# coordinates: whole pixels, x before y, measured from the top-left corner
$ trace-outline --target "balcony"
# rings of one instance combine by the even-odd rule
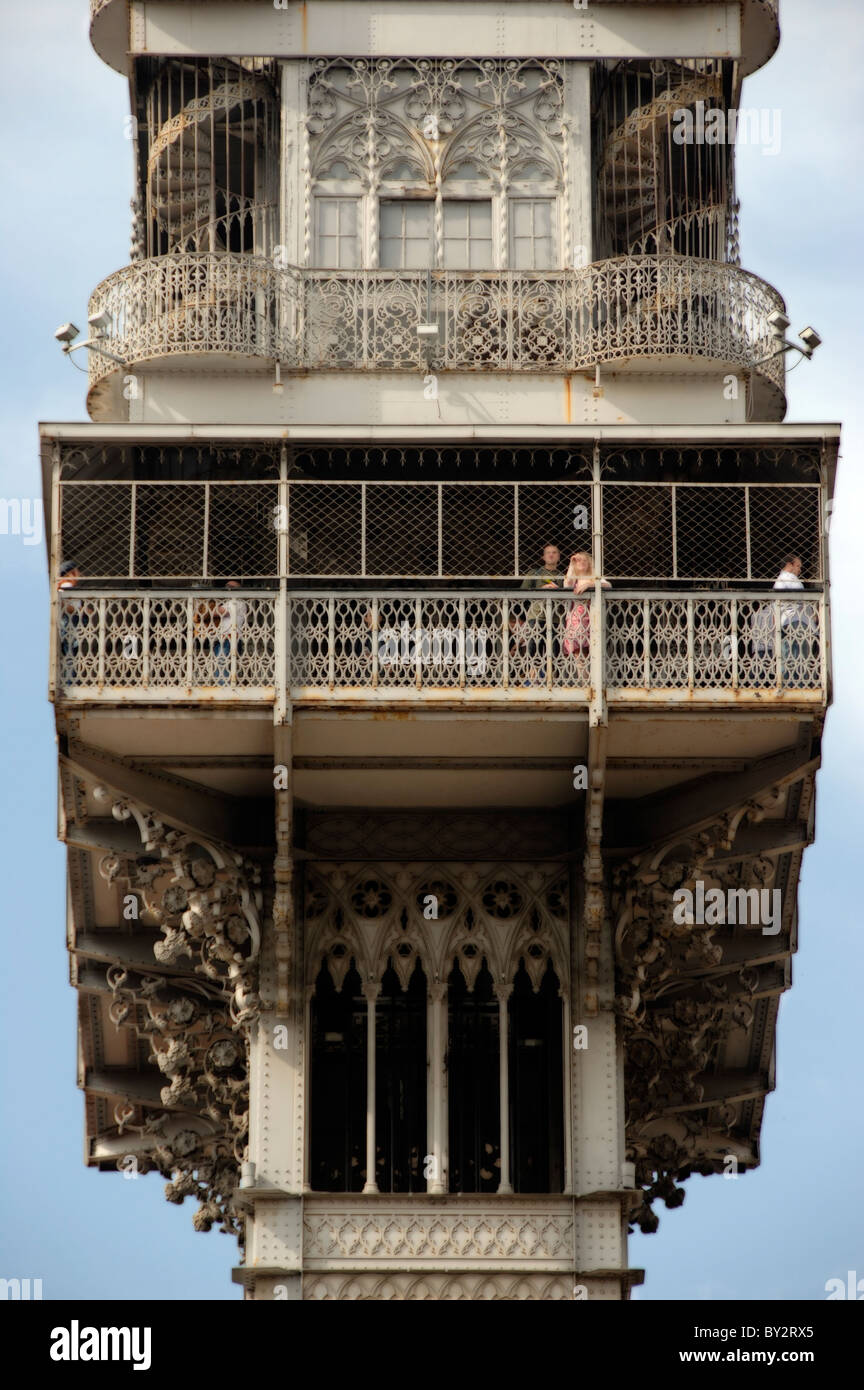
[[[103,593],[66,591],[57,596],[53,687],[60,702],[195,702],[244,704],[281,697],[307,706],[434,705],[449,707],[498,704],[539,706],[593,704],[604,695],[610,704],[824,706],[828,690],[826,600],[823,594],[613,591],[576,603],[571,595],[541,592],[321,592],[213,594],[155,591]]]
[[[278,358],[289,370],[370,371],[588,372],[600,364],[649,364],[677,370],[700,368],[753,371],[752,412],[755,418],[780,419],[785,410],[783,357],[768,358],[778,345],[767,316],[785,307],[781,296],[765,282],[733,265],[694,257],[641,255],[612,258],[575,270],[548,272],[492,271],[344,271],[279,269],[263,258],[240,254],[189,253],[139,260],[108,277],[91,295],[90,314],[107,311],[111,319],[104,346],[128,368],[172,358],[217,354],[247,369]],[[90,361],[90,392],[119,368],[111,359],[93,351]],[[435,324],[438,331],[432,341],[416,332],[418,324]]]

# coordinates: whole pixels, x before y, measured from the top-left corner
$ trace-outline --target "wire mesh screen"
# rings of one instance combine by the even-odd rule
[[[772,579],[788,554],[799,554],[802,560],[802,576],[806,579],[820,579],[822,575],[820,536],[820,489],[813,487],[750,487],[749,491],[751,571],[753,579]]]
[[[204,573],[205,565],[204,547],[206,495],[204,485],[153,485],[143,484],[136,487],[136,522],[135,575],[140,576],[178,576]]]
[[[646,485],[642,486],[608,485],[602,489],[602,522],[604,542],[604,570],[608,575],[641,578],[669,576],[673,573],[674,553],[672,530],[672,496],[670,487]]]
[[[723,578],[730,575],[747,575],[746,514],[746,496],[743,488],[697,485],[690,487],[683,486],[675,488],[675,525],[676,559],[674,578]]]
[[[803,579],[822,579],[819,488],[815,485],[606,484],[602,486],[603,575],[613,579],[721,581],[775,579],[789,554],[801,555]]]
[[[590,486],[584,485],[542,485],[522,484],[518,491],[518,571],[525,574],[541,564],[544,547],[551,544],[557,547],[566,564],[567,557],[576,550],[591,550],[592,503]]]
[[[514,531],[514,491],[513,487],[479,484],[458,484],[446,489],[443,501],[443,572],[473,576],[512,574],[514,563],[513,539]]]
[[[438,523],[439,489],[435,484],[406,487],[369,484],[366,488],[365,528],[366,532],[366,574],[372,576],[412,574],[433,575],[438,574]]]
[[[361,574],[363,557],[362,534],[363,499],[360,484],[295,484],[290,486],[288,507],[289,529],[289,567],[291,573],[315,576]]]
[[[61,551],[64,558],[73,560],[84,574],[90,577],[111,578],[128,576],[130,572],[130,540],[132,532],[132,490],[127,484],[99,484],[61,487]]]
[[[287,529],[287,577],[299,580],[343,579],[485,581],[522,579],[542,565],[544,546],[556,546],[564,568],[574,550],[592,551],[593,534],[599,532],[603,575],[613,581],[636,580],[659,583],[773,581],[789,554],[801,555],[803,580],[818,581],[823,576],[820,482],[779,481],[796,475],[785,460],[775,468],[770,460],[690,457],[672,450],[604,461],[597,493],[579,464],[574,481],[559,476],[543,482],[521,460],[510,461],[517,476],[504,481],[494,459],[481,468],[469,451],[348,450],[299,454],[315,477],[299,477],[296,460],[284,482],[260,476],[272,468],[272,459],[264,459],[256,477],[238,478],[238,465],[226,461],[221,478],[201,478],[202,458],[137,459],[138,481],[82,477],[82,459],[59,484],[61,559],[74,560],[87,580],[271,580],[279,577],[280,541]],[[117,470],[115,458],[91,459],[91,471]],[[811,478],[803,463],[796,476]],[[765,474],[776,481],[749,481]],[[593,515],[598,492],[601,516]]]
[[[208,540],[208,574],[225,577],[244,576],[250,578],[272,576],[278,572],[278,487],[274,485],[247,486],[239,484],[213,487],[210,492]]]

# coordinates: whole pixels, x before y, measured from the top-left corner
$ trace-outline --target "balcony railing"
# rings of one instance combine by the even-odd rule
[[[105,348],[128,365],[180,354],[218,353],[246,357],[291,360],[296,354],[292,291],[297,284],[266,259],[244,254],[216,253],[188,253],[138,260],[111,275],[96,288],[90,299],[89,314],[108,312],[112,321],[105,335]],[[118,366],[95,350],[90,355],[90,388]]]
[[[136,262],[110,276],[93,292],[89,313],[107,311],[112,319],[105,346],[128,365],[169,355],[209,352],[280,359],[288,368],[338,370],[585,371],[600,363],[659,357],[696,358],[757,371],[782,395],[784,376],[783,355],[761,362],[778,347],[767,316],[785,307],[781,296],[765,282],[733,265],[689,257],[652,255],[620,257],[569,271],[346,271],[279,269],[262,258],[227,253],[170,255]],[[117,366],[95,351],[91,355],[91,386]],[[416,333],[420,323],[438,327],[433,338]]]
[[[173,700],[244,701],[283,697],[299,702],[446,702],[507,701],[587,703],[603,688],[610,701],[706,702],[785,700],[819,702],[827,697],[828,669],[824,594],[662,593],[615,592],[576,599],[563,593],[358,593],[228,594],[60,592],[56,617],[55,689],[63,700]]]

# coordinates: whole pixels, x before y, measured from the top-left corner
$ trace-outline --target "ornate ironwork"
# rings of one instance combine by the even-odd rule
[[[104,342],[126,365],[178,354],[214,352],[281,360],[288,368],[338,370],[583,371],[596,365],[637,358],[696,357],[759,373],[782,395],[785,368],[782,356],[768,358],[778,345],[767,316],[785,308],[783,298],[761,279],[737,267],[691,257],[626,256],[568,271],[336,271],[284,269],[248,254],[172,255],[133,262],[101,283],[90,299],[90,314],[108,311],[112,321]],[[117,367],[111,360],[93,351],[90,364],[91,387]],[[416,331],[418,323],[439,321],[438,344],[427,350]]]
[[[214,1221],[236,1236],[242,1234],[242,1215],[233,1203],[248,1132],[248,1026],[257,1018],[261,1004],[256,993],[262,905],[259,868],[235,852],[165,825],[140,805],[96,787],[95,799],[109,804],[115,820],[136,822],[142,842],[140,855],[105,857],[98,867],[107,884],[118,884],[160,928],[164,937],[152,947],[159,974],[111,966],[106,980],[113,997],[109,1012],[115,1027],[130,1026],[151,1045],[150,1059],[165,1079],[160,1098],[166,1112],[151,1109],[133,1124],[134,1106],[120,1106],[115,1113],[119,1133],[136,1130],[148,1155],[142,1166],[155,1166],[171,1180],[166,1188],[167,1200],[180,1203],[190,1194],[200,1202],[193,1222],[197,1230],[209,1230]]]
[[[118,691],[157,691],[235,698],[272,698],[277,680],[285,678],[293,698],[304,699],[344,690],[359,698],[389,691],[421,700],[430,695],[517,691],[523,699],[553,691],[588,698],[593,612],[600,623],[606,685],[610,692],[735,694],[748,691],[825,692],[827,676],[823,595],[800,593],[767,597],[730,593],[671,594],[615,593],[604,596],[602,616],[591,599],[581,599],[579,627],[572,623],[576,600],[562,593],[292,594],[286,601],[287,656],[284,673],[276,668],[275,631],[276,596],[118,594],[88,595],[68,591],[58,594],[58,687],[65,698],[116,698]]]

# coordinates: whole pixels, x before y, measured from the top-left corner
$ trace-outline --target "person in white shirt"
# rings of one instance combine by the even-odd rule
[[[238,597],[231,597],[224,603],[218,605],[216,612],[218,619],[212,643],[212,652],[215,659],[215,684],[224,685],[230,683],[232,639],[236,641],[238,657],[242,651],[242,643],[240,635],[245,624],[247,613],[247,603]],[[233,579],[226,582],[225,588],[230,592],[241,588],[239,581]]]
[[[785,684],[787,672],[793,675],[803,657],[808,659],[813,653],[816,631],[815,613],[811,604],[791,601],[780,605],[781,657]],[[801,557],[791,553],[784,559],[782,568],[774,584],[774,590],[804,590],[804,585],[800,578],[802,567]]]
[[[788,556],[783,562],[783,566],[773,586],[775,590],[784,590],[788,589],[803,590],[804,586],[800,579],[802,564],[801,557],[793,554]]]

